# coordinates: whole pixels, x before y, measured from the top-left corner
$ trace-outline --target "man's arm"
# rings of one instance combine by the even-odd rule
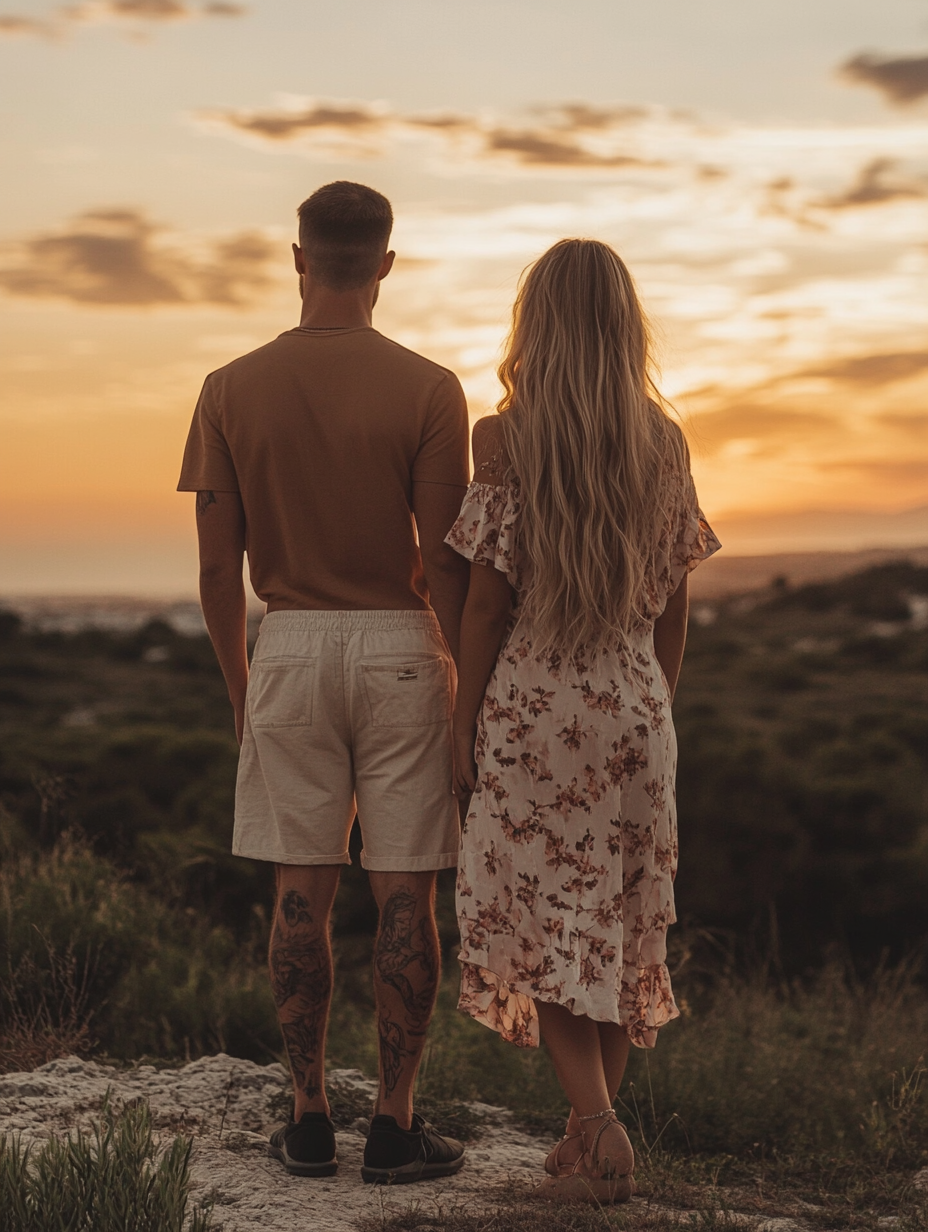
[[[688,610],[688,575],[684,574],[676,590],[669,599],[663,612],[654,623],[654,638],[655,654],[667,680],[672,701],[675,692],[681,667],[687,632]]]
[[[426,482],[413,482],[413,508],[418,534],[420,552],[431,602],[452,655],[457,663],[459,653],[461,616],[468,588],[468,565],[466,560],[443,541],[458,516],[466,487],[457,485]]]
[[[240,495],[234,492],[197,491],[196,504],[200,567],[199,577],[201,604],[207,628],[226,682],[235,717],[235,731],[240,744],[242,739],[248,671],[246,639],[246,602],[243,578],[243,558],[245,546],[245,517]]]

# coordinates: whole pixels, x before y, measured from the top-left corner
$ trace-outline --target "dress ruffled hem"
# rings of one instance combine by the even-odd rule
[[[535,999],[564,1005],[574,1014],[584,1014],[596,1021],[611,1021],[625,1028],[632,1044],[641,1048],[654,1048],[658,1030],[680,1014],[673,997],[669,973],[664,963],[641,968],[627,967],[623,974],[621,990],[616,1000],[614,1015],[604,1013],[602,1007],[588,1007],[582,988],[571,998],[546,996],[543,991],[527,993],[486,968],[461,958],[462,982],[458,1008],[517,1047],[530,1048],[540,1046],[540,1033]]]

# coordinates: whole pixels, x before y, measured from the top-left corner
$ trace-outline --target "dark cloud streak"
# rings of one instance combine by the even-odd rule
[[[53,29],[48,23],[35,19],[18,15],[0,15],[0,37],[34,36],[43,37],[49,37],[53,35]]]
[[[905,198],[918,198],[926,196],[926,186],[919,184],[890,179],[890,174],[897,165],[896,160],[889,158],[876,158],[861,168],[857,179],[847,190],[835,196],[822,198],[812,203],[819,208],[837,210],[862,206],[878,205]]]
[[[16,247],[8,261],[0,265],[0,288],[10,295],[27,298],[57,298],[88,305],[135,307],[206,304],[230,307],[250,306],[270,282],[268,268],[273,248],[264,237],[252,231],[211,243],[203,254],[158,241],[163,229],[145,218],[140,212],[127,209],[102,209],[83,214],[63,231],[32,236]]]
[[[875,387],[889,384],[915,376],[928,369],[928,351],[910,351],[873,354],[838,360],[826,365],[805,370],[801,375],[826,378],[839,381]]]
[[[247,11],[243,5],[222,0],[216,0],[198,5],[189,3],[185,0],[84,0],[80,3],[61,6],[54,10],[46,21],[16,14],[0,15],[0,36],[28,36],[55,38],[80,25],[109,23],[125,24],[152,23],[157,24],[203,17],[239,17]]]
[[[838,69],[840,76],[849,82],[869,86],[880,91],[890,103],[903,106],[911,104],[928,95],[928,56],[904,57],[885,57],[864,53],[850,59]]]
[[[199,113],[198,120],[210,127],[277,145],[304,142],[320,151],[339,143],[348,153],[363,157],[385,153],[392,139],[426,134],[445,145],[448,153],[484,161],[509,161],[530,169],[557,168],[611,169],[629,166],[661,166],[615,148],[620,134],[615,131],[649,114],[639,107],[597,108],[578,103],[537,109],[531,121],[514,126],[496,124],[469,114],[422,115],[398,113],[356,102],[306,100],[305,106],[294,105],[260,110],[216,109]]]

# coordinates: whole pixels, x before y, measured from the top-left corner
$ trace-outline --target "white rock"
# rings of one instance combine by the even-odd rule
[[[356,1126],[337,1134],[339,1169],[337,1176],[321,1180],[290,1177],[267,1152],[267,1135],[284,1120],[280,1110],[290,1091],[288,1073],[278,1064],[262,1066],[222,1054],[197,1060],[179,1069],[157,1069],[148,1065],[125,1070],[71,1057],[49,1063],[34,1072],[0,1077],[0,1133],[20,1132],[24,1143],[90,1126],[108,1095],[117,1106],[130,1099],[146,1098],[162,1137],[181,1132],[196,1138],[191,1172],[194,1199],[212,1198],[225,1232],[293,1232],[293,1228],[312,1228],[314,1232],[354,1232],[361,1216],[397,1213],[414,1206],[426,1211],[466,1206],[484,1206],[498,1186],[525,1187],[541,1179],[544,1156],[549,1145],[516,1129],[507,1110],[486,1105],[473,1105],[488,1121],[479,1142],[469,1147],[466,1167],[455,1177],[393,1188],[365,1185],[359,1176],[365,1140]],[[357,1070],[335,1070],[328,1075],[332,1085],[373,1100],[377,1086]]]

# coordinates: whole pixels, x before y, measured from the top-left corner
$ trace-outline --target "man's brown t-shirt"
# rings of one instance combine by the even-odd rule
[[[250,575],[256,594],[274,608],[425,610],[428,595],[415,536],[411,502],[413,482],[467,485],[467,410],[461,385],[451,372],[393,342],[369,326],[325,332],[297,328],[206,377],[187,441],[178,491],[240,492],[244,508]]]

